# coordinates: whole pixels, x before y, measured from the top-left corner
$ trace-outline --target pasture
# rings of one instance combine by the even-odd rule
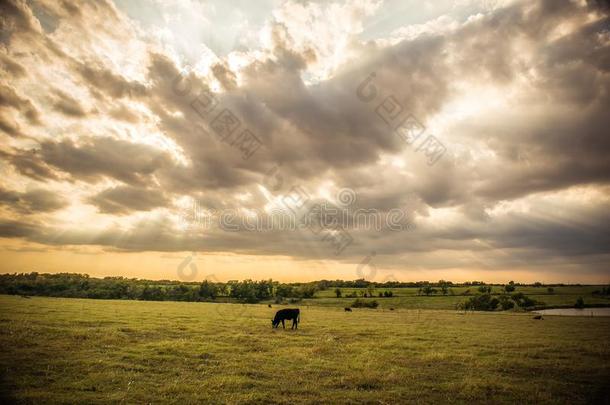
[[[538,322],[529,313],[462,313],[451,310],[399,309],[395,311],[360,309],[347,313],[338,307],[291,305],[300,308],[302,321],[298,330],[271,329],[271,318],[279,306],[207,303],[126,301],[0,296],[0,365],[2,400],[21,403],[105,403],[109,402],[150,403],[418,403],[440,402],[513,403],[587,403],[608,401],[610,376],[610,318],[550,317]],[[435,300],[443,297],[428,297],[421,300]]]
[[[455,309],[457,304],[462,303],[472,296],[477,294],[477,286],[459,286],[450,288],[450,293],[446,295],[436,294],[428,296],[418,294],[418,288],[379,288],[373,289],[374,298],[364,298],[364,300],[376,300],[382,309],[392,308],[415,309],[444,309],[451,310]],[[603,286],[553,286],[553,292],[549,293],[546,287],[517,286],[515,292],[520,292],[537,301],[544,303],[544,307],[573,307],[578,297],[583,297],[586,304],[591,305],[610,305],[610,300],[608,296],[592,295],[593,291],[600,290]],[[334,292],[335,288],[330,288],[325,290],[316,292],[316,298],[302,300],[304,304],[334,307],[343,307],[348,306],[355,300],[346,296],[353,293],[359,296],[369,290],[361,288],[341,288],[342,298],[337,298]],[[492,286],[492,294],[498,294],[502,293],[502,286]],[[392,291],[393,296],[380,298],[378,294],[385,291]]]

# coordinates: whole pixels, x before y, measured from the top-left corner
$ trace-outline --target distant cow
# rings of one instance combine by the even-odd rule
[[[278,328],[280,321],[285,330],[285,320],[292,320],[292,325],[291,329],[298,329],[298,324],[300,321],[300,309],[282,309],[277,311],[273,320],[272,321],[272,328]]]
[[[271,304],[268,304],[268,308],[272,308]]]
[[[394,311],[394,308],[392,307],[388,309],[391,311]]]
[[[352,309],[348,307],[345,307],[344,310],[346,312],[352,312]]]
[[[542,320],[544,319],[542,315],[537,315],[533,317],[533,319],[538,320]]]

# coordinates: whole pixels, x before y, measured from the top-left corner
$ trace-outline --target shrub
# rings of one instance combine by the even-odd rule
[[[505,295],[501,295],[499,299],[500,306],[502,310],[508,310],[513,309],[515,305],[514,301],[511,300],[509,296]]]
[[[357,299],[352,303],[351,307],[356,308],[377,308],[379,304],[378,303],[378,302],[374,300],[372,301],[368,301]]]
[[[516,305],[522,308],[529,308],[541,303],[524,295],[523,293],[519,292],[511,295],[512,300],[514,301]]]
[[[478,287],[478,292],[482,293],[483,294],[487,294],[491,293],[491,286],[488,286],[482,285]]]
[[[516,307],[523,308],[529,308],[542,303],[540,303],[526,296],[523,293],[519,292],[511,295],[502,295],[498,298],[496,298],[492,295],[490,293],[480,294],[470,298],[461,305],[461,308],[465,309],[483,311],[493,311],[498,309],[505,310],[509,310]]]
[[[496,298],[491,296],[491,294],[482,294],[469,298],[463,305],[464,309],[484,311],[492,311],[496,309],[500,301]]]
[[[427,285],[420,289],[421,292],[427,296],[432,295],[430,294],[435,294],[437,290],[433,288],[429,285]]]
[[[581,297],[580,297],[576,300],[575,307],[576,308],[581,309],[585,307],[584,299]]]

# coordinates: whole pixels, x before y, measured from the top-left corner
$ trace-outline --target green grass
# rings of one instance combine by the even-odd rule
[[[550,317],[538,322],[528,313],[462,313],[444,310],[400,310],[394,311],[359,309],[347,314],[339,308],[301,305],[302,323],[298,331],[270,329],[270,319],[279,306],[197,303],[87,300],[34,297],[29,299],[12,296],[0,296],[0,366],[4,399],[22,403],[266,403],[421,403],[440,402],[515,403],[584,403],[608,401],[610,374],[610,318]]]
[[[471,296],[476,295],[478,286],[458,287],[451,288],[454,295],[449,294],[444,296],[439,293],[430,296],[418,295],[418,288],[411,288],[375,289],[373,299],[377,300],[381,308],[426,309],[455,309],[457,304],[465,301]],[[601,290],[601,286],[566,286],[554,287],[554,293],[548,293],[546,287],[524,287],[518,286],[515,292],[521,292],[533,299],[551,307],[574,306],[577,298],[582,296],[587,305],[610,305],[610,297],[593,296],[592,291]],[[334,288],[316,292],[316,298],[303,300],[303,304],[329,307],[348,307],[356,299],[344,297],[336,298]],[[345,295],[355,292],[359,295],[367,289],[341,288],[342,294]],[[393,297],[387,298],[377,298],[378,293],[387,290],[392,290]],[[492,293],[499,294],[503,290],[498,286],[492,286]],[[469,295],[460,295],[469,290]]]

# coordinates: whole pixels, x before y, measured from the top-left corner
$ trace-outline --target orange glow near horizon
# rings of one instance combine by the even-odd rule
[[[344,263],[336,261],[312,260],[298,260],[283,256],[248,255],[227,253],[216,253],[212,254],[184,252],[129,252],[103,251],[99,248],[74,246],[68,248],[52,249],[45,246],[23,246],[6,242],[14,246],[0,252],[0,273],[26,273],[30,272],[49,273],[80,273],[96,277],[117,276],[155,280],[201,281],[207,278],[222,281],[251,279],[255,280],[270,279],[283,282],[305,282],[326,279],[354,280],[360,278],[357,269],[358,263]],[[402,269],[377,267],[375,273],[365,269],[366,279],[370,281],[382,282],[386,280],[394,280],[407,282],[447,280],[452,282],[479,281],[502,284],[512,280],[523,283],[541,282],[545,283],[586,284],[608,284],[608,277],[597,274],[580,274],[577,278],[573,272],[567,271],[561,274],[519,269],[509,270],[461,269]],[[194,276],[191,270],[184,270],[185,277],[181,278],[177,269],[183,261],[196,264],[196,272]]]

